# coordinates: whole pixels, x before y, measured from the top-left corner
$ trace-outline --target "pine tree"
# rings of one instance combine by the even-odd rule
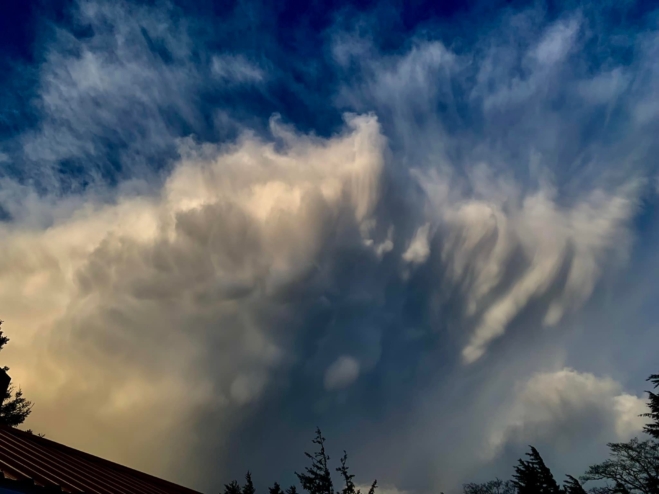
[[[340,493],[341,494],[361,494],[360,490],[356,488],[353,480],[355,475],[349,473],[349,469],[347,465],[347,452],[344,451],[344,455],[341,459],[341,466],[336,469],[341,475],[344,481],[344,486]],[[374,494],[377,486],[377,480],[373,480],[375,481],[372,483],[368,494]]]
[[[519,461],[519,465],[515,467],[515,471],[513,483],[516,489],[518,494],[535,494],[537,486],[541,483],[537,472],[531,463],[520,459]]]
[[[513,483],[517,490],[517,494],[560,494],[561,490],[555,480],[550,470],[545,464],[537,450],[531,445],[531,452],[526,455],[531,459],[527,461],[520,459],[519,465],[515,467],[515,471]]]
[[[225,484],[224,489],[224,494],[242,494],[242,490],[239,484],[235,479],[228,484]]]
[[[14,387],[10,385],[4,395],[0,397],[0,423],[12,427],[16,427],[24,422],[31,412],[32,407],[32,403],[24,398],[20,387],[14,394]],[[4,335],[0,327],[0,352],[10,339]],[[7,372],[10,368],[5,366],[1,369]],[[0,321],[0,326],[2,325],[2,321]]]
[[[564,483],[564,490],[565,494],[587,494],[585,490],[579,481],[574,477],[570,475],[567,475],[567,479]]]
[[[245,484],[242,488],[242,494],[255,494],[255,488],[252,480],[251,473],[248,471],[245,478],[246,478],[246,482]]]
[[[325,447],[325,438],[323,437],[319,428],[316,431],[316,436],[312,443],[317,445],[319,449],[314,454],[304,453],[311,461],[311,466],[305,468],[305,473],[302,474],[295,472],[304,490],[311,494],[334,494],[333,485],[330,472],[328,466],[329,457],[326,452]]]
[[[341,475],[344,481],[344,486],[342,490],[341,489],[341,494],[361,494],[359,490],[355,488],[355,485],[353,481],[354,477],[354,474],[350,474],[347,464],[347,454],[344,450],[344,454],[341,460],[341,467],[336,469]]]
[[[297,488],[293,485],[286,490],[286,494],[297,494]]]
[[[510,479],[505,481],[497,478],[497,479],[483,483],[469,483],[463,485],[463,494],[515,494],[515,487]]]
[[[273,486],[269,488],[269,494],[284,494],[284,493],[280,486],[276,481]]]
[[[648,405],[651,411],[642,415],[642,416],[651,418],[653,421],[644,427],[644,432],[656,439],[659,439],[659,394],[649,391],[648,390],[649,397],[649,401]],[[659,374],[653,374],[646,380],[654,384],[654,390],[659,386]]]

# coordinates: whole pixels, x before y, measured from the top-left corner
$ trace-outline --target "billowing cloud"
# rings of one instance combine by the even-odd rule
[[[204,148],[188,142],[182,149],[184,156],[158,194],[150,197],[119,197],[114,205],[88,203],[43,231],[11,224],[2,226],[2,279],[0,301],[11,327],[27,328],[14,336],[12,366],[15,379],[37,396],[40,405],[32,419],[34,426],[55,438],[64,437],[78,446],[150,469],[166,470],[173,457],[153,454],[163,447],[157,440],[142,449],[128,443],[136,427],[144,437],[155,437],[190,420],[203,407],[215,407],[221,416],[258,398],[268,381],[270,369],[295,357],[287,353],[287,342],[292,336],[285,327],[296,316],[287,307],[287,288],[308,276],[327,237],[348,221],[359,231],[359,223],[368,219],[377,200],[383,141],[376,118],[366,116],[348,118],[349,133],[326,141],[295,134],[273,122],[273,132],[286,142],[283,152],[248,135],[228,148]],[[343,360],[328,375],[327,387],[340,387],[356,377],[353,359]],[[100,427],[115,438],[109,445],[99,444],[94,430]]]
[[[647,408],[646,399],[623,392],[621,384],[609,378],[600,378],[588,373],[580,373],[572,369],[565,368],[558,371],[541,373],[532,376],[519,390],[510,410],[505,413],[504,422],[496,425],[489,440],[492,453],[509,442],[525,444],[536,444],[540,442],[549,442],[568,450],[584,441],[584,435],[594,434],[603,442],[626,441],[641,431],[646,420],[640,416]]]
[[[638,416],[647,409],[646,400],[641,396],[625,392],[622,385],[614,379],[565,368],[538,372],[525,379],[517,381],[514,392],[510,394],[484,430],[483,442],[478,450],[478,466],[472,470],[472,476],[485,478],[478,470],[511,472],[514,464],[528,449],[529,443],[537,448],[557,479],[563,479],[566,474],[580,474],[598,458],[606,458],[607,452],[606,443],[625,441],[640,434],[645,419]]]

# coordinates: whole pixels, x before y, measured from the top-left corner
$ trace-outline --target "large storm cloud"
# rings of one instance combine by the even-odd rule
[[[57,21],[44,17],[34,63],[16,62],[12,74],[27,97],[2,119],[16,122],[0,141],[0,311],[12,343],[3,354],[15,380],[36,404],[28,426],[66,443],[199,488],[214,489],[251,468],[260,487],[275,480],[291,482],[316,424],[323,428],[336,454],[346,447],[362,482],[375,477],[390,490],[453,492],[462,482],[505,474],[531,441],[563,472],[597,461],[606,441],[630,438],[642,428],[642,377],[657,369],[648,348],[659,343],[652,329],[655,257],[655,167],[659,77],[654,64],[659,38],[647,16],[633,25],[611,24],[617,7],[567,9],[557,14],[540,6],[496,11],[486,21],[466,13],[448,23],[441,19],[403,30],[385,8],[336,10],[318,31],[317,47],[291,42],[270,24],[271,11],[262,6],[242,4],[213,19],[171,4],[144,5],[92,1],[71,5]],[[250,47],[241,31],[248,30],[262,48]],[[307,33],[302,24],[286,27],[303,38]],[[632,334],[639,347],[621,342]]]

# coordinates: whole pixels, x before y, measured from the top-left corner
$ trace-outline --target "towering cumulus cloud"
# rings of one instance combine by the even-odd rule
[[[181,146],[184,156],[157,195],[117,198],[114,204],[97,204],[92,197],[82,199],[84,205],[44,230],[6,223],[2,230],[2,303],[6,318],[26,330],[16,334],[14,346],[30,349],[13,366],[23,385],[44,397],[35,417],[44,427],[62,430],[81,441],[95,443],[94,427],[130,431],[122,423],[130,414],[133,426],[150,438],[176,430],[196,406],[211,405],[223,410],[256,400],[268,382],[269,369],[285,362],[288,336],[285,321],[295,318],[287,303],[287,291],[309,276],[324,245],[342,229],[357,230],[369,221],[378,198],[384,140],[375,117],[350,117],[346,134],[327,140],[298,135],[273,122],[273,133],[282,141],[282,150],[248,135],[226,148],[206,147],[187,142]],[[99,411],[94,423],[87,424],[68,419],[88,407]],[[165,464],[156,441],[150,460],[157,464]],[[202,375],[198,366],[204,359],[212,363],[212,375]],[[340,368],[332,383],[346,381]],[[127,455],[132,448],[127,436],[123,446]]]
[[[36,404],[27,425],[59,441],[210,491],[252,469],[259,488],[275,480],[291,483],[316,424],[323,428],[333,449],[348,449],[360,482],[376,477],[391,492],[451,492],[482,475],[503,476],[531,441],[555,462],[557,476],[599,460],[599,443],[632,437],[642,428],[642,380],[655,366],[657,271],[656,173],[659,72],[655,69],[659,40],[652,13],[627,6],[554,10],[538,7],[437,14],[344,6],[332,12],[268,7],[259,2],[242,2],[221,12],[206,6],[89,1],[71,4],[58,14],[35,12],[41,33],[31,45],[32,56],[9,63],[0,122],[0,315],[12,342],[2,354],[15,380]],[[623,25],[621,9],[636,20]]]

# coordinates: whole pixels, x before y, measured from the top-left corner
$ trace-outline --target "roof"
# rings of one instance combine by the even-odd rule
[[[63,445],[27,432],[5,426],[0,426],[0,470],[6,479],[11,479],[16,487],[35,486],[33,491],[29,489],[20,492],[57,492],[95,494],[199,494],[198,492]],[[9,487],[6,481],[2,481],[0,476],[0,493],[3,487]]]

